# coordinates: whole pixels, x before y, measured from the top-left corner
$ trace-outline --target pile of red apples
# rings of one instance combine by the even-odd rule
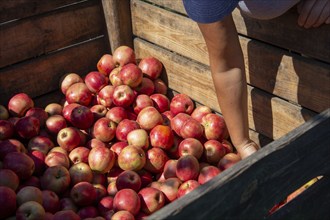
[[[75,73],[67,73],[61,80],[59,84],[63,97],[63,102],[49,104],[43,108],[35,106],[33,99],[27,94],[22,92],[12,96],[7,103],[0,106],[0,219],[61,219],[143,219],[175,200],[184,196],[236,163],[241,159],[231,145],[224,119],[206,106],[198,105],[186,94],[168,94],[168,86],[161,77],[164,71],[162,63],[155,57],[137,59],[132,48],[120,45],[113,53],[101,56],[96,66],[96,70],[81,76]]]

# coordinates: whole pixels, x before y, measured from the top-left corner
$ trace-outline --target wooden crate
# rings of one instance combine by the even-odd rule
[[[329,204],[330,142],[330,61],[329,26],[311,30],[300,29],[296,24],[297,13],[293,10],[278,18],[268,21],[259,21],[245,17],[235,10],[233,15],[237,28],[244,55],[247,74],[250,134],[253,140],[260,144],[263,148],[252,156],[242,161],[234,167],[225,171],[211,181],[185,197],[175,201],[151,216],[150,219],[229,219],[294,218],[318,219],[330,216]],[[206,46],[196,24],[187,17],[181,1],[159,0],[69,0],[41,1],[22,0],[18,1],[0,1],[0,103],[7,103],[9,97],[18,92],[25,92],[35,99],[37,106],[45,106],[51,102],[59,102],[62,97],[58,89],[60,77],[69,72],[76,72],[82,76],[95,69],[97,60],[105,53],[109,53],[119,46],[124,44],[134,47],[138,59],[151,55],[160,59],[164,63],[165,71],[163,78],[174,93],[185,93],[198,103],[209,106],[215,111],[221,113],[217,102],[209,68]],[[298,197],[272,215],[268,216],[269,209],[307,181],[319,175],[324,177]]]

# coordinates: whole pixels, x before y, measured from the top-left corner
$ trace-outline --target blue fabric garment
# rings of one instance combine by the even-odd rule
[[[187,13],[190,18],[195,21],[201,23],[210,23],[218,21],[222,19],[226,16],[230,14],[238,5],[239,0],[183,0],[183,3]]]

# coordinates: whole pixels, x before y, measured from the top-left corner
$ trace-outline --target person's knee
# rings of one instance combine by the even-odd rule
[[[299,2],[301,0],[295,0],[273,1],[270,4],[270,0],[240,0],[238,6],[242,13],[250,17],[257,19],[263,20],[267,20],[275,18],[280,16],[283,14]]]

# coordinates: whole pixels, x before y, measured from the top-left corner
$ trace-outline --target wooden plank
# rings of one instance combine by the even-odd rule
[[[43,56],[18,64],[0,70],[0,103],[7,103],[9,98],[16,93],[20,92],[24,92],[28,94],[33,98],[53,91],[59,89],[59,79],[65,74],[71,72],[75,72],[82,76],[93,70],[96,70],[96,65],[99,58],[107,51],[106,40],[104,37],[95,39],[48,55]]]
[[[208,106],[217,112],[221,112],[217,100],[211,74],[208,67],[176,54],[160,47],[137,38],[134,40],[134,46],[137,57],[142,58],[148,56],[154,56],[160,60],[164,65],[166,73],[163,78],[170,88],[181,93],[185,93],[195,100],[203,104]],[[286,101],[253,87],[249,86],[248,88],[249,118],[250,128],[272,139],[277,139],[300,125],[316,114],[308,110],[292,104]]]
[[[253,19],[245,15],[243,17],[238,9],[235,9],[233,13],[233,17],[238,31],[239,33],[268,43],[274,45],[290,50],[324,61],[330,63],[330,43],[329,39],[330,25],[324,25],[318,28],[306,29],[302,28],[297,25],[297,21],[298,15],[295,8],[294,8],[283,15],[277,18],[269,20],[261,20]],[[186,13],[182,1],[156,0],[148,0],[155,4],[166,8],[173,11],[173,10],[186,15]]]
[[[130,0],[121,0],[120,2],[116,0],[102,0],[103,10],[105,18],[110,47],[112,52],[113,53],[116,48],[122,45],[126,45],[133,48],[133,42],[130,11]]]
[[[262,219],[266,217],[270,208],[296,189],[308,181],[316,176],[329,174],[330,170],[330,108],[278,140],[274,141],[257,152],[252,156],[241,161],[231,168],[224,171],[210,181],[183,197],[174,201],[153,214],[148,219],[198,219]]]
[[[315,111],[320,112],[330,107],[330,86],[330,65],[319,62],[296,55],[270,45],[266,44],[243,37],[239,37],[244,55],[247,75],[247,80],[251,85]],[[183,16],[149,4],[134,0],[132,6],[133,30],[134,34],[153,43],[157,44],[202,63],[208,65],[208,56],[206,46],[198,28],[196,24],[189,19]],[[163,1],[166,3],[170,1]]]
[[[321,219],[327,220],[330,215],[330,192],[329,188],[330,184],[330,176],[324,176],[301,194],[293,200],[288,203],[284,206],[268,217],[266,219],[270,220],[274,219],[316,219],[323,220]]]
[[[6,22],[9,21],[16,19],[21,19],[30,16],[43,13],[59,8],[64,7],[70,4],[82,2],[82,0],[59,0],[51,1],[29,0],[16,0],[14,1],[0,1],[0,23]]]
[[[97,1],[90,1],[82,4],[64,8],[55,12],[16,21],[1,26],[0,34],[1,38],[0,45],[0,68],[12,64],[50,52],[70,45],[94,38],[103,34],[104,22],[100,5]]]

